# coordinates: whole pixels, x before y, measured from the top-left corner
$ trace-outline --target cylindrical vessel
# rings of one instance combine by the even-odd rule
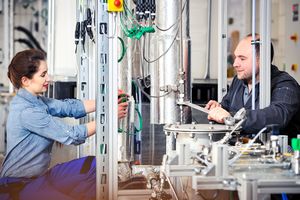
[[[179,94],[172,92],[165,96],[166,92],[159,89],[168,86],[174,86],[174,88],[178,86],[180,78],[184,78],[184,100],[189,102],[191,94],[190,66],[190,59],[191,43],[189,33],[189,1],[186,1],[184,5],[180,6],[177,1],[173,0],[168,1],[157,1],[157,19],[156,23],[159,28],[165,31],[159,31],[151,39],[152,48],[151,51],[151,61],[157,60],[159,61],[151,63],[150,67],[151,79],[151,96],[164,96],[160,98],[151,98],[151,114],[150,123],[159,124],[179,122],[180,113],[176,102]],[[184,123],[191,122],[191,115],[190,108],[184,108]],[[180,77],[179,72],[184,70],[184,75]]]

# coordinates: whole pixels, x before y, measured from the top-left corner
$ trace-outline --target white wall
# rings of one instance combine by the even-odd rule
[[[206,70],[207,43],[208,25],[208,0],[190,0],[190,28],[192,45],[191,60],[191,74],[192,82],[194,78],[199,79],[204,78]],[[237,30],[240,32],[240,36],[244,36],[250,31],[251,23],[249,26],[249,17],[250,9],[248,0],[228,0],[228,17],[234,18],[234,23],[228,26],[228,37],[230,37],[230,33],[235,30]],[[217,40],[218,26],[217,22],[218,10],[218,0],[212,0],[212,11],[211,15],[212,19],[211,42],[210,70],[209,77],[213,79],[217,79],[217,59],[218,47]]]
[[[191,0],[190,3],[190,24],[191,46],[191,81],[195,78],[202,78],[205,74],[207,47],[207,15],[208,7],[207,0]]]
[[[55,4],[54,27],[53,31],[54,37],[54,41],[50,41],[54,46],[54,61],[53,65],[48,68],[53,67],[53,75],[56,77],[60,76],[61,77],[74,77],[77,73],[75,49],[74,39],[74,35],[76,20],[76,0],[55,0],[54,6]]]

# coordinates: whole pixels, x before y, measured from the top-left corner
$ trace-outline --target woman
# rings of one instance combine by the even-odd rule
[[[2,189],[2,198],[0,188],[0,199],[4,199],[3,195],[11,199],[15,192],[20,199],[95,199],[95,179],[96,175],[95,164],[93,157],[82,158],[58,165],[48,170],[51,158],[51,152],[54,141],[69,145],[78,145],[84,143],[87,138],[95,134],[96,128],[95,121],[84,124],[72,126],[66,124],[53,117],[70,117],[79,118],[84,116],[88,113],[95,111],[95,100],[87,100],[83,101],[74,99],[58,100],[47,98],[40,95],[47,90],[50,79],[44,53],[38,50],[31,49],[17,53],[10,63],[8,70],[8,76],[14,87],[18,90],[16,95],[10,103],[9,113],[7,123],[7,154],[2,165],[0,186]],[[119,118],[126,117],[127,103],[119,103]],[[9,194],[5,194],[6,189],[2,184],[14,185],[15,182],[18,187],[9,187],[14,189],[18,188],[18,192],[8,190]]]

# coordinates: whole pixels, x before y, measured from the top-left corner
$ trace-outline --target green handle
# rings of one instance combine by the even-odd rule
[[[293,138],[292,141],[292,147],[294,151],[299,151],[300,149],[300,139],[296,138]]]

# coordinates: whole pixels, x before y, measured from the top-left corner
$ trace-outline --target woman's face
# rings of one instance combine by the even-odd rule
[[[22,80],[23,88],[27,89],[28,91],[34,95],[37,95],[46,91],[47,91],[49,82],[50,80],[48,73],[48,69],[47,64],[46,62],[41,60],[40,63],[38,70],[33,76],[31,79],[26,78],[28,77],[23,77]]]

